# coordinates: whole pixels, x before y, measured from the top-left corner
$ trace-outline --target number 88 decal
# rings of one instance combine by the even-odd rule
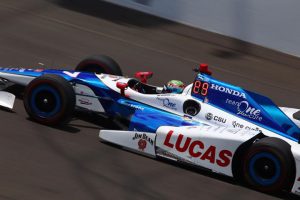
[[[193,93],[197,94],[201,94],[202,96],[206,96],[208,92],[209,86],[210,85],[206,82],[202,82],[198,80],[194,82]]]

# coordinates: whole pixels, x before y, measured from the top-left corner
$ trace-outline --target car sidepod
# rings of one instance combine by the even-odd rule
[[[233,177],[233,158],[239,147],[243,144],[259,134],[257,131],[249,131],[233,129],[229,129],[224,127],[203,125],[199,126],[179,127],[162,126],[157,130],[156,143],[156,155],[182,162],[206,168],[218,173],[224,174]]]

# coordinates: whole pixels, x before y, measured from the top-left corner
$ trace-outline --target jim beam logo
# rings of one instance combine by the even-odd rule
[[[151,138],[146,135],[148,134],[142,133],[135,133],[134,138],[133,136],[132,140],[138,140],[138,149],[142,151],[144,151],[145,148],[146,150],[147,144],[148,143],[153,146],[154,142]]]

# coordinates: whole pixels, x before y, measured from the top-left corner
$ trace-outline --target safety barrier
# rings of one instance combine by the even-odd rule
[[[232,37],[273,49],[300,57],[300,11],[299,13],[300,4],[300,0],[274,0],[270,1],[254,0],[228,0],[224,1],[218,0],[106,0],[106,1],[134,9],[154,15],[174,21],[213,32]]]

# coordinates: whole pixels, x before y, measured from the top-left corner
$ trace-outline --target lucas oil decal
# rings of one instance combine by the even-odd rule
[[[197,158],[203,161],[206,161],[212,163],[210,164],[215,164],[221,167],[226,167],[230,165],[233,154],[231,151],[224,149],[218,149],[216,146],[212,145],[208,146],[202,141],[198,139],[196,140],[191,139],[193,138],[188,137],[184,137],[184,135],[183,134],[179,134],[175,142],[173,143],[172,143],[173,131],[169,131],[163,143],[164,146],[174,149],[179,153],[183,153],[188,152],[188,155],[194,158]]]

